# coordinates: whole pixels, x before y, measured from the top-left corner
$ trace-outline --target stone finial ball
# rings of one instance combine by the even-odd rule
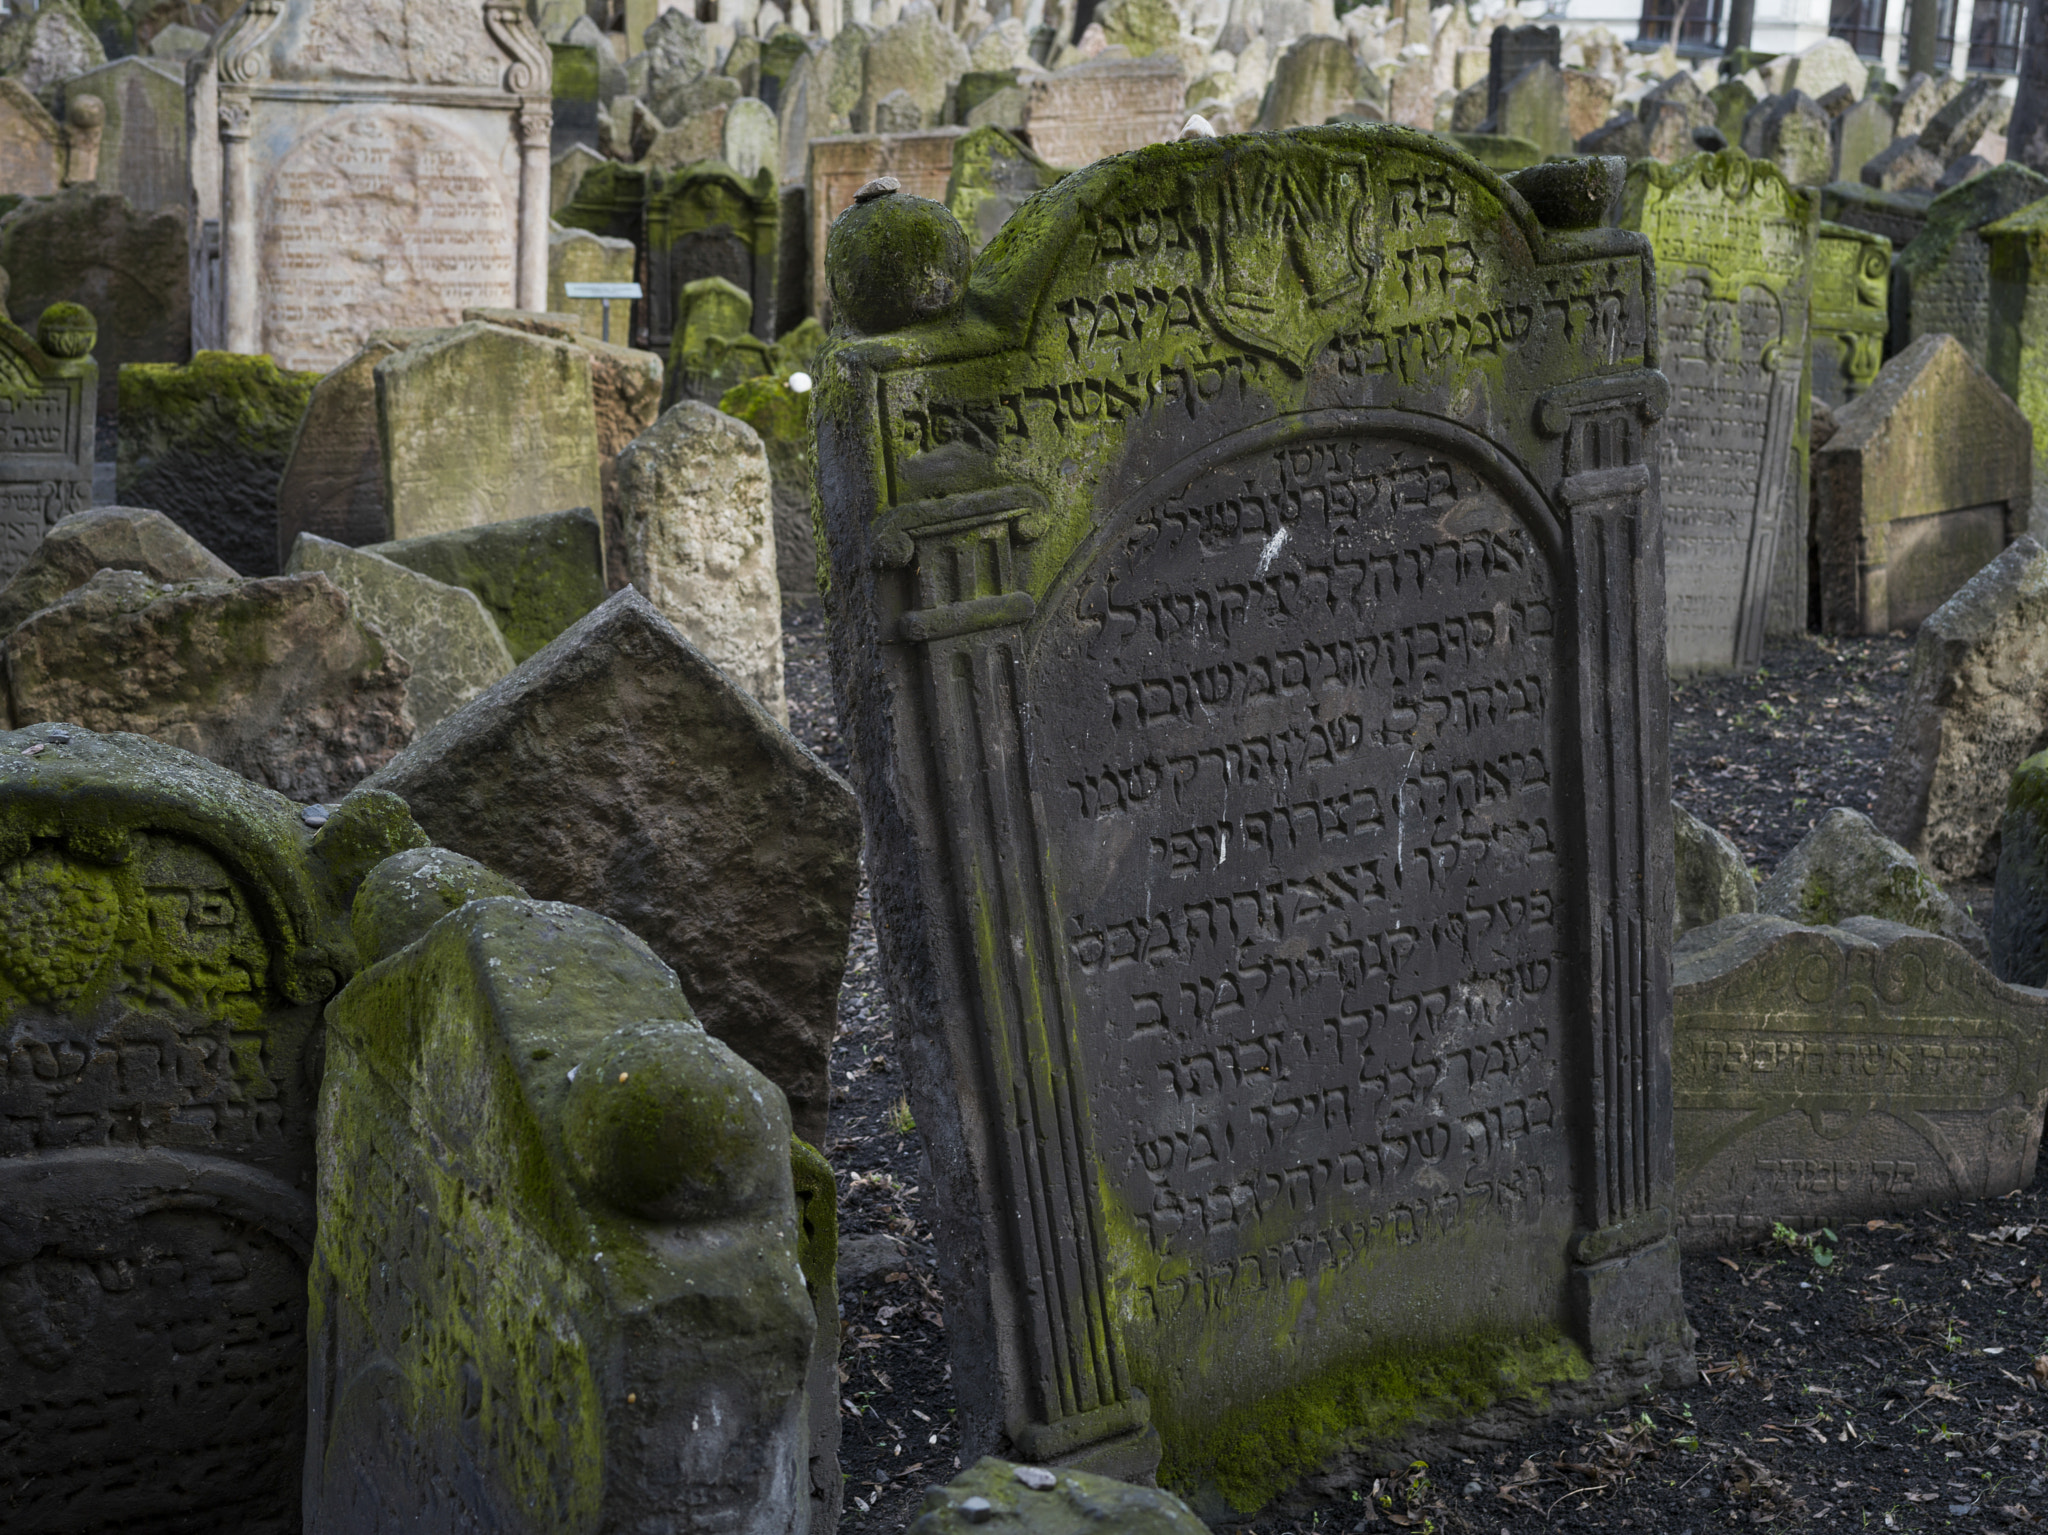
[[[90,353],[97,340],[97,324],[91,312],[81,304],[60,301],[46,308],[38,321],[37,343],[46,354],[62,358],[78,358]]]
[[[87,130],[103,128],[106,118],[106,108],[102,99],[95,95],[83,94],[74,97],[69,101],[66,115],[68,123],[73,127]]]
[[[773,1084],[700,1027],[670,1019],[626,1025],[596,1045],[577,1066],[562,1109],[562,1139],[579,1176],[606,1201],[632,1216],[662,1222],[699,1221],[737,1214],[756,1206],[789,1177],[789,1116],[786,1104]]]
[[[859,333],[878,334],[943,316],[955,309],[964,296],[971,258],[965,234],[951,212],[941,203],[893,191],[858,203],[833,222],[828,239],[827,264],[835,313],[841,324]]]

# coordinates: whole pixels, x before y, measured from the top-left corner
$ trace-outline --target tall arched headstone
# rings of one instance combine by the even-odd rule
[[[91,355],[97,336],[92,314],[78,304],[58,303],[43,312],[34,339],[0,314],[0,583],[11,577],[39,546],[48,528],[66,515],[91,508],[98,368]]]
[[[919,1124],[930,1143],[964,1447],[1161,1479],[1211,1506],[1254,1507],[1361,1439],[1419,1432],[1429,1417],[1368,1384],[1481,1355],[1478,1401],[1515,1397],[1514,1370],[1596,1399],[1691,1365],[1671,1228],[1668,972],[1672,896],[1656,429],[1667,387],[1649,362],[1653,296],[1647,242],[1595,224],[1620,185],[1619,160],[1539,167],[1510,184],[1433,137],[1397,128],[1324,128],[1154,147],[1075,173],[1020,209],[974,261],[944,208],[901,194],[870,196],[835,225],[829,270],[841,327],[814,394],[835,656],[867,825],[867,855]],[[1280,1403],[1300,1433],[1261,1432]]]

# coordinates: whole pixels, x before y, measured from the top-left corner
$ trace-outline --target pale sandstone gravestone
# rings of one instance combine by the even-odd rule
[[[32,93],[11,79],[0,78],[0,182],[10,191],[31,197],[56,193],[64,183],[65,153],[63,130],[47,108]]]
[[[79,305],[63,303],[43,311],[34,339],[0,313],[0,581],[10,577],[29,558],[50,526],[69,514],[91,507],[98,369],[91,356],[97,332],[92,315]]]
[[[1884,366],[1871,389],[1835,412],[1836,433],[1812,457],[1823,627],[1830,633],[1874,635],[1915,628],[2026,529],[2031,509],[2033,432],[2021,411],[1955,338],[1935,333],[1914,342]]]
[[[550,200],[551,56],[519,0],[250,0],[214,38],[191,72],[194,347],[272,355],[285,368],[326,370],[344,361],[379,327],[454,324],[467,306],[545,307]]]
[[[589,911],[488,889],[444,917],[434,891],[392,890],[413,860],[392,859],[373,871],[356,906],[357,922],[396,906],[369,958],[384,960],[333,1002],[320,1100],[319,1223],[311,1244],[305,1495],[308,1535],[369,1535],[399,1527],[553,1535],[562,1530],[723,1529],[802,1535],[809,1515],[805,1387],[816,1320],[802,1265],[786,1102],[765,1078],[702,1030],[671,969],[622,928]]]
[[[1085,165],[1105,157],[1176,138],[1186,118],[1184,76],[1177,58],[1161,53],[1134,60],[1097,59],[1034,78],[1026,84],[1022,124],[1036,153],[1053,165]]]
[[[870,181],[884,177],[894,179],[907,194],[941,200],[951,175],[954,142],[969,130],[952,126],[919,134],[837,136],[812,139],[807,172],[811,293],[810,313],[829,323],[831,310],[825,265],[827,235],[834,220],[854,203],[856,193]]]
[[[601,300],[568,297],[563,286],[568,283],[637,284],[637,252],[631,241],[613,239],[582,230],[554,228],[550,232],[549,312],[576,315],[586,336],[624,344],[632,334],[633,300],[614,300],[608,306]],[[605,331],[607,306],[609,310],[609,333]]]
[[[1899,250],[1894,275],[1894,305],[1904,317],[1904,343],[1935,333],[1953,334],[1974,359],[1989,366],[1990,259],[1981,230],[2048,195],[2048,178],[2012,162],[1938,196],[1928,207],[1925,226],[1916,238]]]
[[[1251,1511],[1358,1446],[1372,1413],[1382,1446],[1425,1427],[1428,1410],[1317,1392],[1320,1379],[1484,1335],[1488,1359],[1598,1399],[1691,1370],[1668,1207],[1663,988],[1673,916],[1653,426],[1669,397],[1647,360],[1654,299],[1647,242],[1599,225],[1624,171],[1614,159],[1538,167],[1511,186],[1434,138],[1396,128],[1333,127],[1177,143],[1075,172],[1016,212],[978,269],[945,208],[897,193],[859,205],[834,226],[829,270],[840,327],[814,394],[830,623],[892,992],[902,1001],[912,1108],[930,1150],[964,1455],[995,1449],[1129,1477],[1152,1474],[1205,1509]],[[1319,1425],[1276,1456],[1249,1428],[1280,1399],[1316,1400]],[[1519,1395],[1489,1368],[1473,1412]]]
[[[370,863],[424,840],[394,799],[364,796],[329,809],[317,829],[297,804],[211,763],[144,737],[38,725],[0,735],[0,1002],[7,1066],[0,1079],[0,1280],[8,1324],[0,1330],[0,1413],[14,1429],[0,1444],[10,1527],[59,1535],[165,1526],[297,1531],[305,1412],[307,1263],[314,1235],[314,1123],[323,1004],[357,968],[348,905]]]
[[[1631,167],[1623,223],[1646,234],[1655,253],[1663,341],[1659,365],[1672,384],[1672,407],[1661,438],[1669,666],[1674,674],[1755,667],[1767,634],[1805,626],[1805,466],[1807,326],[1817,208],[1771,165],[1730,150],[1694,156],[1670,168],[1644,161]]]
[[[2006,985],[1951,940],[1871,917],[1849,918],[1838,927],[1803,927],[1778,916],[1734,916],[1686,936],[1675,953],[1673,1066],[1679,1221],[1687,1249],[1731,1248],[1766,1237],[1777,1222],[1803,1230],[1907,1213],[1954,1200],[1988,1198],[2026,1187],[2033,1178],[2048,1095],[2048,993]]]
[[[1810,313],[1811,398],[1837,408],[1869,388],[1879,372],[1889,325],[1890,242],[1882,236],[1823,220],[1815,247]]]

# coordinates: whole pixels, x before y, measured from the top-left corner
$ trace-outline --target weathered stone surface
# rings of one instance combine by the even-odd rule
[[[1819,190],[1824,220],[1888,238],[1895,252],[1903,250],[1925,227],[1929,201],[1912,195],[1887,193],[1858,183],[1837,181]]]
[[[2021,536],[1921,625],[1894,739],[1884,769],[1875,823],[1941,878],[1953,881],[1991,874],[1997,862],[1999,828],[2008,776],[2022,760],[2048,745],[2048,552],[2030,536]]]
[[[231,582],[158,583],[141,572],[106,570],[23,622],[6,639],[12,718],[19,723],[68,720],[95,730],[141,733],[197,753],[298,800],[339,799],[413,738],[413,723],[404,694],[408,667],[349,608],[346,597],[322,574]]]
[[[790,1167],[789,1110],[767,1080],[700,1028],[671,971],[619,925],[571,906],[501,898],[471,901],[344,991],[332,1005],[320,1102],[319,1219],[311,1266],[306,1508],[313,1535],[365,1535],[398,1519],[424,1527],[522,1532],[679,1527],[797,1531],[807,1519],[805,1385],[815,1321],[803,1274]],[[479,1396],[506,1416],[498,1430],[477,1434],[465,1411]]]
[[[549,235],[549,311],[576,315],[586,336],[626,344],[632,336],[633,300],[614,300],[608,306],[601,300],[568,298],[563,284],[590,282],[632,283],[637,281],[637,254],[632,241],[607,238],[581,229],[553,229]],[[607,306],[609,310],[609,332],[606,328]]]
[[[1734,917],[1687,935],[1675,952],[1673,1065],[1681,1231],[1690,1250],[1730,1247],[1767,1235],[1776,1221],[1802,1229],[1906,1213],[1948,1201],[1996,1196],[2027,1185],[2034,1175],[2048,1082],[2048,994],[2005,985],[1949,939],[1872,918],[1851,918],[1839,927],[1803,927],[1772,915]]]
[[[1695,129],[1718,129],[1718,110],[1689,73],[1679,72],[1650,90],[1637,102],[1637,113],[1644,125],[1648,138],[1649,154],[1670,164],[1695,152],[1699,147],[1694,138]]]
[[[276,499],[278,569],[301,533],[310,533],[354,546],[386,537],[391,526],[378,433],[374,371],[377,364],[408,345],[402,334],[378,333],[342,365],[319,379],[310,392],[278,481]]]
[[[1022,123],[1035,152],[1056,166],[1084,165],[1102,158],[1176,138],[1185,120],[1185,78],[1177,58],[1163,53],[1140,59],[1094,59],[1027,81]],[[919,192],[906,181],[906,191]]]
[[[1760,105],[1756,112],[1759,122],[1757,157],[1772,162],[1793,186],[1816,187],[1835,179],[1835,162],[1831,120],[1810,95],[1797,89]]]
[[[34,338],[0,314],[0,429],[0,580],[12,576],[41,542],[48,527],[66,515],[91,506],[98,368],[90,355],[96,338],[93,316],[79,305],[59,303],[44,311]]]
[[[390,956],[421,938],[444,917],[474,900],[499,898],[526,899],[526,893],[515,882],[458,853],[428,845],[399,852],[378,863],[358,891],[349,916],[349,931],[359,957],[367,965]]]
[[[2001,842],[1989,935],[1992,967],[2002,980],[2036,987],[2048,982],[2048,752],[2028,757],[2013,771],[2001,827]]]
[[[601,603],[606,596],[605,563],[598,518],[592,508],[575,509],[369,546],[364,550],[475,594],[493,618],[516,663],[522,663]]]
[[[696,163],[667,176],[650,176],[647,196],[648,306],[648,345],[665,357],[671,348],[685,289],[694,282],[717,277],[741,289],[752,300],[752,333],[763,341],[773,340],[778,299],[776,262],[780,227],[780,205],[772,171],[743,178],[721,163]]]
[[[1342,38],[1312,35],[1298,38],[1287,46],[1277,59],[1255,126],[1258,132],[1322,125],[1332,117],[1349,113],[1359,95],[1359,62]]]
[[[1835,119],[1833,126],[1837,178],[1842,182],[1859,183],[1863,166],[1892,145],[1897,133],[1895,109],[1882,98],[1873,96],[1862,100]]]
[[[1883,191],[1932,193],[1937,187],[1944,167],[1938,159],[1919,147],[1917,136],[1903,135],[1865,161],[1859,175],[1865,184]]]
[[[417,730],[425,730],[514,669],[514,661],[496,625],[472,591],[436,580],[379,555],[302,533],[288,558],[286,574],[322,571],[344,592],[356,617],[375,626],[392,648],[411,665],[406,694]]]
[[[826,1075],[858,872],[859,829],[852,792],[634,591],[618,593],[503,681],[437,726],[378,775],[376,786],[400,795],[435,839],[516,880],[537,897],[585,903],[627,925],[676,969],[707,1028],[766,1074],[788,1095],[797,1134],[816,1145],[824,1139],[829,1090]]]
[[[1070,1469],[1051,1472],[986,1456],[945,1486],[931,1488],[905,1535],[967,1535],[993,1521],[1017,1535],[1084,1535],[1107,1528],[1125,1535],[1203,1535],[1207,1528],[1174,1494]]]
[[[70,514],[57,522],[0,593],[0,637],[8,634],[31,614],[49,606],[103,569],[139,571],[158,583],[235,580],[236,572],[159,511],[115,506]]]
[[[1963,90],[1933,114],[1918,135],[1920,147],[1949,167],[1972,152],[1984,134],[2005,128],[2011,109],[2011,99],[2004,94],[2002,80],[1991,76],[1978,76],[1968,81]]]
[[[438,338],[393,354],[375,364],[377,418],[392,536],[400,539],[569,508],[602,504],[589,353],[578,344],[471,321]]]
[[[765,448],[772,484],[777,586],[782,603],[815,601],[819,593],[817,552],[813,529],[809,393],[799,393],[782,377],[764,375],[736,386],[720,399],[718,410],[753,427]]]
[[[950,84],[972,66],[966,46],[933,11],[923,10],[884,29],[867,44],[861,94],[851,123],[856,131],[876,131],[873,114],[879,101],[899,89],[908,93],[921,115],[920,128],[936,128],[947,121],[945,110]]]
[[[1529,65],[1500,91],[1493,118],[1498,133],[1523,138],[1537,145],[1545,153],[1569,153],[1572,146],[1566,121],[1563,76],[1554,66],[1541,61]]]
[[[1675,934],[1680,935],[1732,915],[1755,912],[1758,908],[1757,886],[1742,855],[1730,838],[1674,802],[1675,876],[1677,895]]]
[[[1654,252],[1664,342],[1659,365],[1673,384],[1673,403],[1661,436],[1669,665],[1674,674],[1756,666],[1768,632],[1804,632],[1806,609],[1806,364],[1812,253],[1819,224],[1813,198],[1793,189],[1776,167],[1731,150],[1692,157],[1674,168],[1643,161],[1630,168],[1622,223],[1648,235]]]
[[[2027,417],[2033,429],[2033,526],[2048,531],[2048,291],[2048,197],[1978,230],[1977,238],[1989,254],[1988,321],[1984,359],[1993,377]],[[2017,167],[2001,166],[1961,188],[1961,192]]]
[[[755,697],[780,723],[787,724],[773,492],[766,452],[753,428],[699,401],[686,401],[671,408],[620,456],[618,482],[624,564],[635,587],[709,659]]]
[[[663,407],[685,399],[713,402],[740,382],[773,369],[774,349],[751,332],[752,303],[745,291],[721,278],[710,276],[685,285],[677,300],[675,324],[663,386]]]
[[[140,58],[123,58],[63,82],[65,103],[88,94],[102,102],[105,115],[92,182],[100,195],[124,198],[141,215],[185,207],[188,145],[183,74],[172,64]],[[130,268],[131,280],[145,276],[143,270]],[[161,280],[151,270],[148,279]],[[189,326],[189,302],[184,305]]]
[[[1947,937],[1981,960],[1988,955],[1984,934],[1972,918],[1939,888],[1906,850],[1883,835],[1865,814],[1838,806],[1827,811],[1792,851],[1783,858],[1758,892],[1757,910],[1811,926],[1836,926],[1849,917],[1872,917]]]
[[[780,167],[779,123],[775,113],[766,103],[754,98],[741,98],[728,112],[723,126],[720,157],[742,181],[751,182],[765,168],[774,176]]]
[[[1816,241],[1810,307],[1811,348],[1810,391],[1812,398],[1834,408],[1863,393],[1878,376],[1888,330],[1891,243],[1883,237],[1854,227],[1822,220]]]
[[[8,189],[22,196],[42,196],[56,193],[63,184],[66,157],[61,126],[49,110],[29,91],[12,80],[0,76],[0,172]]]
[[[2032,433],[2026,418],[1955,337],[1932,333],[1912,343],[1882,368],[1872,389],[1834,411],[1836,434],[1812,457],[1823,626],[1833,633],[1876,635],[1917,626],[2026,528],[2032,500]]]
[[[1897,306],[1905,318],[1905,341],[1936,333],[1953,334],[1972,358],[1989,367],[1990,260],[1982,229],[2048,195],[2048,179],[2018,164],[2009,164],[1941,194],[1929,206],[1924,230],[1899,251],[1894,278]]]
[[[54,104],[60,83],[108,61],[103,47],[72,6],[61,0],[49,0],[36,8],[17,11],[0,24],[0,72],[47,104]]]
[[[181,363],[190,355],[187,245],[184,216],[176,212],[140,213],[120,197],[94,195],[90,188],[73,188],[54,198],[24,203],[0,219],[0,265],[10,276],[5,301],[15,314],[32,317],[58,301],[81,304],[91,311],[99,329],[93,351],[100,368],[98,406],[103,414],[115,410],[120,368],[131,363]]]
[[[1527,25],[1523,26],[1496,26],[1489,38],[1489,67],[1488,72],[1489,116],[1497,110],[1502,91],[1527,68],[1539,61],[1557,69],[1561,62],[1559,31],[1555,26]]]
[[[1061,174],[1012,132],[997,126],[975,127],[954,142],[952,171],[943,200],[960,224],[973,251],[983,247],[1023,201],[1052,184]]]
[[[646,29],[643,48],[629,45],[630,55],[627,66],[627,87],[667,122],[677,122],[686,112],[678,97],[689,86],[710,73],[717,61],[718,45],[709,26],[678,8],[663,11]]]
[[[323,1003],[357,967],[347,911],[366,864],[422,839],[395,802],[345,801],[316,834],[291,802],[203,759],[139,735],[99,735],[72,724],[0,733],[1,1008],[14,1067],[0,1083],[0,1267],[7,1274],[8,1326],[0,1331],[0,1412],[16,1429],[0,1441],[10,1527],[59,1532],[130,1527],[139,1517],[236,1530],[297,1530],[305,1411],[307,1256],[313,1232],[314,1122]],[[141,1487],[108,1468],[152,1464],[181,1468]]]
[[[122,503],[160,509],[243,575],[268,576],[280,569],[277,531],[280,478],[319,375],[281,371],[269,357],[202,351],[187,365],[131,364],[121,370],[117,494]]]
[[[1438,139],[1394,127],[1328,127],[1175,142],[1075,171],[1021,209],[972,270],[937,245],[946,211],[900,193],[863,203],[834,226],[829,277],[841,303],[813,402],[835,675],[869,831],[867,857],[918,1127],[929,1147],[964,1456],[998,1447],[1160,1482],[1219,1511],[1255,1509],[1374,1438],[1417,1433],[1444,1411],[1332,1385],[1448,1346],[1478,1350],[1470,1413],[1570,1376],[1593,1398],[1687,1363],[1674,1245],[1660,1226],[1662,968],[1672,927],[1660,574],[1628,531],[1657,516],[1647,420],[1667,399],[1644,354],[1654,320],[1648,245],[1600,226],[1624,167],[1582,160],[1520,172],[1511,204],[1494,176]],[[1251,892],[1294,880],[1330,899],[1225,921]],[[1126,293],[1198,294],[1185,318],[1120,324]],[[1567,1029],[1598,1042],[1629,1028],[1646,1051],[1594,1044],[1585,1073],[1561,1064]],[[1452,687],[1490,702],[1438,727],[1426,699]],[[1552,506],[1571,504],[1581,542],[1539,545]],[[1591,1130],[1595,1101],[1642,1103],[1643,1120]],[[1467,944],[1401,940],[1494,912]],[[1597,335],[1539,295],[1607,304]],[[1287,807],[1328,798],[1348,808],[1311,832]],[[1488,848],[1447,846],[1483,799]],[[1290,766],[1252,787],[1239,766],[1273,752]],[[1594,969],[1628,981],[1597,1002],[1577,984]],[[1440,287],[1423,271],[1454,244],[1461,275]],[[1409,631],[1446,634],[1441,657],[1405,649]],[[888,262],[934,237],[911,282]],[[1430,1110],[1391,1107],[1429,1080]],[[1482,315],[1516,314],[1512,346]],[[1574,476],[1598,442],[1600,479]]]

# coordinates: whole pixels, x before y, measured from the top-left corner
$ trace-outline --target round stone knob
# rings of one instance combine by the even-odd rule
[[[82,305],[69,302],[51,304],[40,316],[37,331],[37,343],[46,354],[62,358],[77,358],[90,354],[96,341],[97,327],[91,312]]]
[[[891,187],[849,208],[833,223],[828,240],[827,266],[836,318],[841,325],[863,334],[877,334],[945,316],[957,307],[964,295],[971,258],[964,232],[951,212],[941,203],[905,194]]]

